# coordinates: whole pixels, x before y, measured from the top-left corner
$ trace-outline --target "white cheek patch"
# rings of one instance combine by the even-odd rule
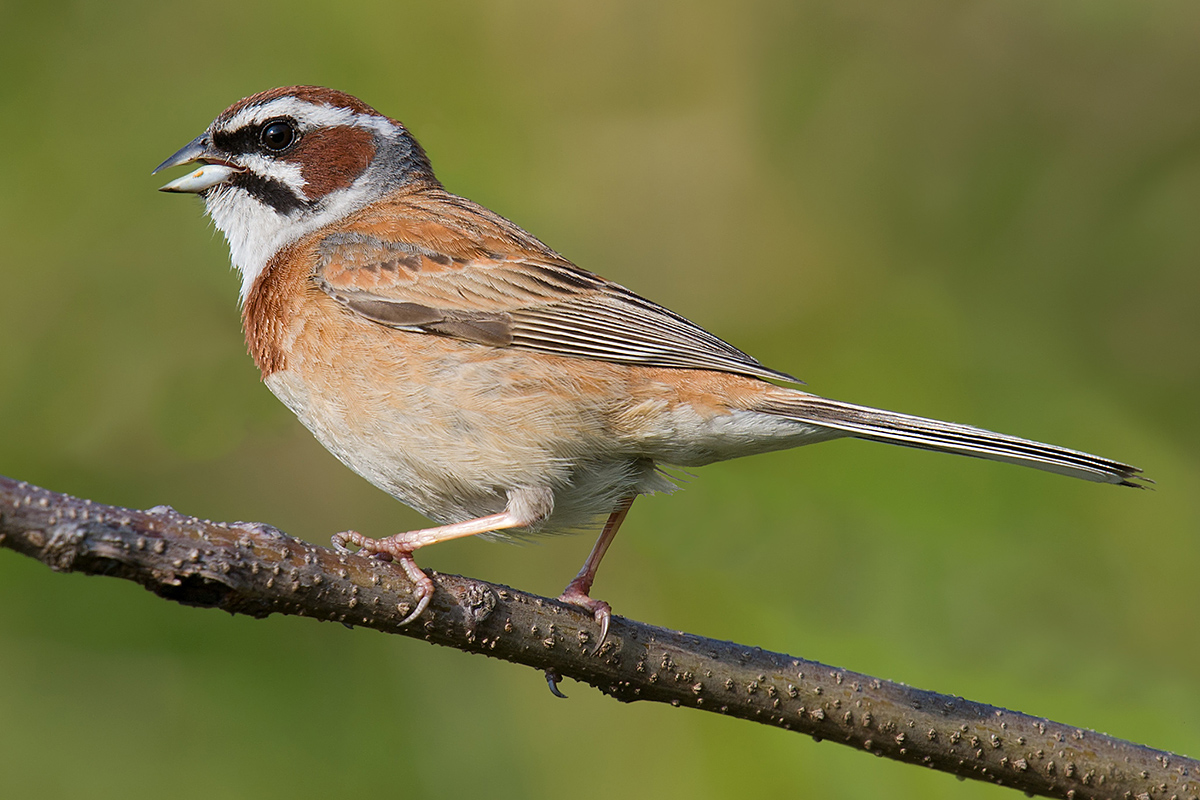
[[[257,153],[249,153],[237,157],[238,163],[257,175],[266,178],[276,181],[295,190],[297,194],[304,196],[303,189],[307,182],[303,177],[300,165],[290,162],[271,159]]]

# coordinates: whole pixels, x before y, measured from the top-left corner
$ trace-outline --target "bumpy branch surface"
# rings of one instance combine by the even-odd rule
[[[584,682],[621,701],[651,700],[729,715],[849,745],[871,753],[1049,797],[1074,798],[1200,798],[1200,762],[1043,719],[898,684],[758,648],[711,640],[615,617],[607,639],[596,653],[596,623],[578,608],[497,585],[453,575],[432,574],[436,589],[431,605],[413,625],[401,626],[413,603],[409,581],[390,564],[308,544],[261,523],[213,523],[185,516],[165,506],[141,511],[97,504],[0,477],[0,545],[37,559],[54,569],[125,578],[175,602],[261,617],[277,612],[364,626],[519,663]]]

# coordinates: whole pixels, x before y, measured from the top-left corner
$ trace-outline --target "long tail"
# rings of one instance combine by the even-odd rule
[[[903,414],[831,400],[802,392],[794,392],[785,397],[776,396],[756,410],[836,430],[858,438],[935,451],[951,453],[1016,464],[1092,481],[1144,488],[1151,481],[1138,476],[1142,471],[1137,467],[1078,451],[997,433],[974,427]]]

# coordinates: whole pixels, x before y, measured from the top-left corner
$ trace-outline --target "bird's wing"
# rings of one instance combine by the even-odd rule
[[[400,330],[440,335],[497,347],[514,346],[558,355],[648,366],[713,370],[797,383],[794,377],[765,367],[755,359],[684,318],[612,282],[577,267],[509,221],[472,202],[434,188],[399,195],[352,216],[339,232],[326,233],[313,242],[314,279],[325,292],[349,309],[373,322]]]

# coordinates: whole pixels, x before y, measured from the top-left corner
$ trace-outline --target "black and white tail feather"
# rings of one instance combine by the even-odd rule
[[[1153,481],[1140,477],[1141,469],[1130,465],[1082,452],[964,425],[925,418],[831,400],[813,395],[798,393],[793,397],[775,400],[757,410],[839,431],[857,438],[940,452],[957,454],[1020,465],[1091,481],[1143,488]]]

